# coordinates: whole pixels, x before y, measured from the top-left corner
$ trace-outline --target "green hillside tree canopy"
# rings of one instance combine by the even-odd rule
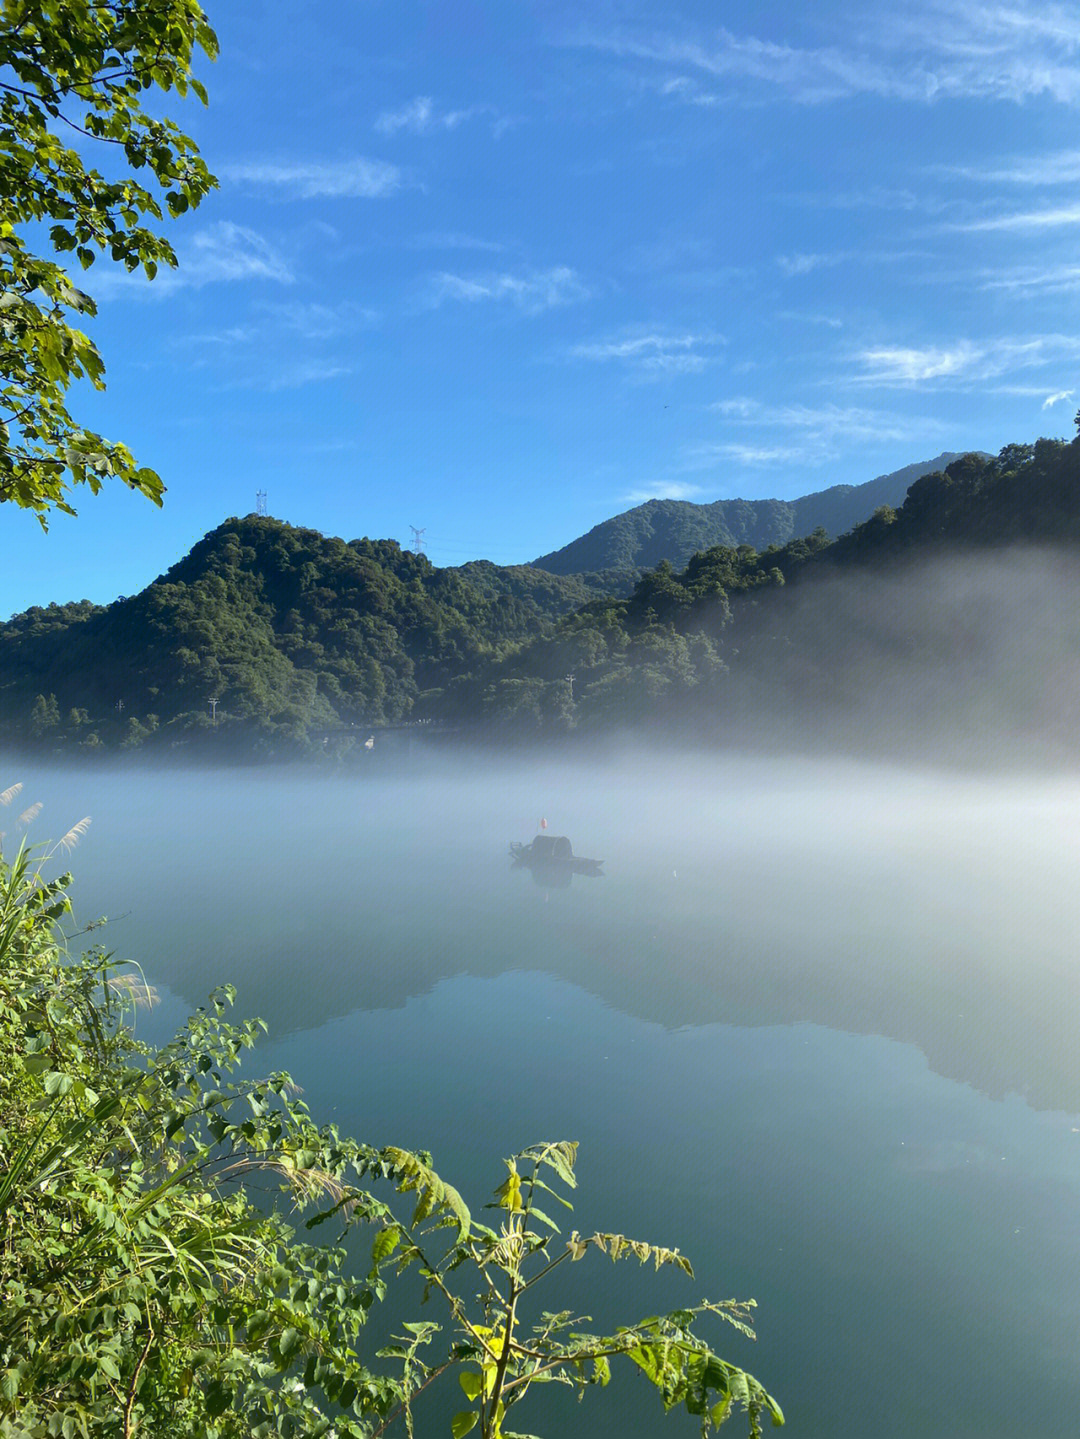
[[[141,267],[151,280],[161,264],[176,266],[174,250],[152,224],[195,207],[216,183],[191,140],[171,121],[149,113],[143,104],[154,90],[207,98],[191,70],[196,50],[214,59],[217,41],[198,0],[0,0],[0,499],[34,511],[44,527],[52,509],[74,514],[68,495],[75,484],[86,484],[95,494],[106,478],[116,478],[160,504],[163,486],[157,473],[138,466],[128,449],[80,426],[67,409],[67,391],[79,378],[104,389],[104,366],[94,343],[70,321],[97,313],[94,301],[75,286],[62,264],[38,251],[71,255],[85,271],[102,252],[131,272]],[[82,158],[88,149],[99,152],[105,174]]]

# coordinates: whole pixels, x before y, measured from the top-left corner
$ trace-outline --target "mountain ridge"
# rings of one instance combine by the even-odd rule
[[[561,575],[577,575],[611,571],[633,572],[651,568],[665,560],[682,567],[693,554],[717,545],[732,548],[748,543],[759,551],[804,536],[821,527],[833,539],[868,519],[880,505],[900,506],[910,485],[927,474],[942,471],[961,456],[963,452],[944,452],[931,460],[919,461],[859,485],[839,484],[789,500],[730,498],[699,505],[690,501],[655,499],[613,516],[564,546],[530,562],[534,568]]]

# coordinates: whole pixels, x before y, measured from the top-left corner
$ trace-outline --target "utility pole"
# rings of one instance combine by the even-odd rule
[[[572,672],[568,672],[565,676],[569,686],[569,697],[571,702],[573,702],[573,687],[575,678],[575,674]]]
[[[208,702],[211,709],[212,722],[215,727],[216,725],[216,710],[219,702],[218,697],[211,697]]]
[[[426,533],[426,527],[420,528],[410,525],[414,537],[413,552],[417,554],[424,554],[424,541],[423,537]]]

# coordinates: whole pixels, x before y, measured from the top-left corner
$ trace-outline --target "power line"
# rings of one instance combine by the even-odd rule
[[[426,527],[420,528],[410,525],[410,527],[414,537],[413,552],[421,556],[424,552],[424,536],[426,533]]]

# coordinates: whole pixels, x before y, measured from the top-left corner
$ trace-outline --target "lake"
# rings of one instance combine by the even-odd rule
[[[237,1014],[265,1016],[271,1032],[250,1067],[291,1069],[314,1114],[369,1142],[424,1147],[476,1211],[500,1180],[500,1157],[541,1138],[580,1140],[575,1228],[613,1230],[682,1249],[695,1263],[695,1279],[595,1261],[569,1269],[570,1287],[549,1297],[614,1323],[708,1297],[756,1298],[758,1342],[709,1330],[718,1351],[751,1369],[781,1400],[791,1434],[816,1439],[1074,1436],[1080,1400],[1080,786],[1076,775],[958,773],[817,760],[627,754],[599,764],[424,752],[352,771],[49,769],[8,758],[0,786],[23,780],[22,802],[44,801],[35,836],[57,836],[87,813],[93,825],[72,858],[78,919],[109,915],[108,947],[139,962],[163,999],[139,1030],[160,1039],[224,979],[238,986]],[[696,1434],[695,1420],[663,1411],[629,1371],[582,1404],[555,1396],[553,1436]],[[531,839],[542,816],[582,854],[604,859],[604,875],[549,888],[509,863],[508,841]]]

